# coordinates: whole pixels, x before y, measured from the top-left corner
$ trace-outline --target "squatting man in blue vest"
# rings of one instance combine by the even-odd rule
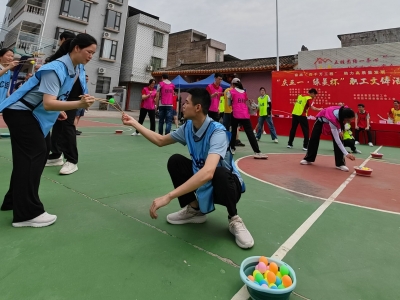
[[[195,88],[188,91],[188,96],[183,106],[183,114],[187,122],[176,131],[164,136],[154,132],[144,127],[136,120],[130,116],[124,114],[122,120],[124,124],[132,126],[151,142],[160,147],[169,145],[178,142],[187,145],[191,159],[179,154],[172,155],[168,160],[167,167],[175,189],[163,196],[155,199],[152,203],[150,210],[150,217],[156,220],[158,209],[169,204],[173,199],[178,198],[181,210],[167,216],[167,222],[171,224],[204,223],[207,218],[207,214],[215,209],[214,204],[224,205],[228,210],[229,230],[235,237],[237,245],[242,248],[251,248],[254,244],[253,238],[240,217],[238,216],[236,207],[241,195],[245,190],[245,185],[234,163],[229,146],[230,134],[222,124],[214,121],[207,115],[211,102],[210,94],[204,89]]]

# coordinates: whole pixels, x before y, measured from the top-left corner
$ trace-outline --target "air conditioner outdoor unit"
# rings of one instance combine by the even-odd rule
[[[111,38],[111,33],[107,32],[103,32],[103,38]]]
[[[106,68],[100,67],[98,69],[98,74],[105,74],[106,72]]]
[[[153,66],[149,65],[150,66],[147,66],[146,70],[151,72],[152,70],[153,72]]]
[[[107,6],[108,9],[114,9],[115,5],[111,3],[108,3]]]

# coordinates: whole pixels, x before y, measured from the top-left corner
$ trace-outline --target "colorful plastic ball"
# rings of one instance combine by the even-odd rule
[[[256,281],[252,282],[257,285],[258,285],[260,284]]]
[[[281,265],[280,268],[279,272],[283,275],[281,276],[288,275],[289,275],[290,272],[288,267],[284,265]]]
[[[253,282],[255,281],[254,277],[251,275],[246,276],[249,277],[247,278]]]
[[[282,278],[282,282],[283,286],[287,288],[291,286],[292,284],[292,280],[290,276],[286,275],[285,274]]]
[[[275,274],[278,272],[278,267],[276,263],[272,262],[271,262],[269,266],[269,270]]]
[[[113,98],[111,98],[107,101],[111,104],[114,104],[115,103],[115,99]]]
[[[282,274],[279,272],[277,272],[276,275],[278,277],[281,279],[282,279]]]
[[[266,284],[264,285],[268,285],[267,281],[266,280],[262,280],[258,283],[261,285]]]
[[[256,279],[254,280],[258,282],[258,283],[262,280],[264,280],[264,278],[262,274],[261,273],[257,273],[254,277]]]
[[[274,273],[270,272],[267,274],[267,279],[268,283],[275,283],[276,281],[276,275]]]
[[[267,270],[264,274],[264,278],[267,279],[267,274],[271,271]]]
[[[277,289],[277,286],[275,284],[271,283],[270,285],[269,283],[269,288],[273,289]]]
[[[279,287],[280,284],[281,286],[282,282],[281,278],[277,277],[276,278],[275,284]]]
[[[255,270],[259,270],[258,267],[258,265],[256,265]]]
[[[267,267],[268,265],[268,260],[265,256],[261,256],[259,259],[259,262],[263,262]]]
[[[278,289],[284,289],[286,288],[282,285],[284,284],[280,284],[278,287]]]
[[[264,284],[260,285],[265,288],[268,288],[268,285]]]
[[[253,274],[254,279],[257,273],[261,274],[259,270],[254,270],[252,276]]]
[[[35,63],[35,61],[30,61],[30,62],[33,66]]]
[[[271,289],[277,289],[279,288],[275,285],[273,285],[272,284]]]
[[[260,262],[257,266],[259,271],[262,273],[265,273],[267,269],[267,267],[264,262]]]

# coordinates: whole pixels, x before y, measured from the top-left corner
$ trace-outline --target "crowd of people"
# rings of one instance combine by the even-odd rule
[[[149,213],[152,218],[158,218],[157,210],[177,198],[181,209],[167,216],[167,222],[176,225],[191,223],[204,223],[207,219],[207,214],[213,211],[216,204],[227,207],[228,227],[240,248],[252,248],[255,241],[237,212],[237,204],[246,188],[244,181],[236,167],[233,158],[237,146],[246,146],[239,140],[239,128],[243,128],[252,149],[254,159],[268,159],[267,155],[261,152],[259,145],[265,123],[269,128],[272,142],[279,143],[272,116],[272,100],[263,86],[259,88],[258,100],[250,100],[240,78],[233,78],[225,92],[221,86],[222,74],[216,73],[213,83],[205,89],[189,89],[187,98],[183,99],[182,112],[185,123],[178,127],[177,106],[180,102],[174,85],[166,74],[162,74],[162,81],[157,84],[154,78],[142,90],[139,120],[137,120],[125,113],[121,114],[123,124],[134,127],[136,131],[131,135],[141,135],[157,146],[161,147],[176,143],[186,145],[191,159],[179,154],[172,155],[166,164],[174,188],[168,193],[152,201]],[[58,216],[47,213],[39,196],[40,179],[45,166],[62,166],[60,174],[72,174],[78,170],[77,127],[79,119],[96,99],[88,93],[88,80],[84,66],[89,63],[97,49],[97,41],[91,35],[65,32],[60,36],[59,50],[32,74],[27,73],[25,79],[17,84],[11,96],[9,90],[11,71],[19,62],[14,60],[14,52],[9,49],[0,49],[0,111],[10,131],[13,165],[9,187],[0,210],[13,210],[13,227],[45,227],[54,223]],[[370,117],[363,104],[359,104],[357,112],[342,104],[325,108],[315,107],[313,100],[318,92],[313,87],[306,96],[299,95],[292,111],[292,123],[287,148],[292,148],[297,128],[300,124],[304,137],[302,149],[307,152],[300,164],[309,166],[316,160],[321,134],[332,135],[336,168],[348,172],[344,158],[355,160],[354,155],[346,151],[349,146],[353,153],[362,153],[356,147],[359,143],[360,132],[368,134],[368,145],[372,146]],[[400,122],[400,103],[396,100],[388,115],[394,122]],[[316,120],[310,136],[307,117],[309,109],[317,111]],[[258,115],[258,124],[254,129],[251,122],[251,115]],[[143,126],[147,114],[150,120],[150,130]],[[350,124],[355,120],[355,136],[353,137]],[[156,113],[159,117],[158,129],[156,133]],[[173,121],[176,128],[171,131]]]

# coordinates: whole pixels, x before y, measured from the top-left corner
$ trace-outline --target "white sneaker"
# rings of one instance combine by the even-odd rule
[[[356,153],[361,154],[363,153],[359,150],[357,149],[352,153]]]
[[[272,141],[275,143],[278,143],[278,139],[276,139]]]
[[[64,165],[63,157],[61,156],[60,158],[54,159],[48,159],[45,166],[47,167],[52,166],[60,166]]]
[[[253,158],[256,159],[268,159],[268,156],[266,154],[260,153],[254,153],[254,154]]]
[[[235,236],[235,240],[237,244],[240,248],[244,248],[244,249],[253,247],[254,243],[254,240],[250,233],[247,229],[244,223],[241,218],[237,215],[236,215],[229,220],[229,231]]]
[[[235,149],[231,149],[232,156],[233,155],[235,154]]]
[[[367,144],[371,147],[373,147],[374,146],[372,142],[370,142]]]
[[[27,221],[12,223],[13,228],[14,227],[33,227],[37,228],[42,227],[46,227],[56,222],[57,216],[55,215],[47,214],[49,213],[45,212],[44,213],[33,219]]]
[[[294,147],[290,145],[287,145],[287,149],[288,148],[290,149]]]
[[[138,133],[135,132],[130,135],[132,136],[138,136],[142,134]]]
[[[303,159],[303,160],[300,161],[300,164],[303,165],[309,165],[312,163],[308,161],[307,161]]]
[[[202,223],[206,222],[207,218],[208,217],[204,214],[199,211],[201,210],[196,210],[189,205],[187,205],[187,206],[181,209],[180,211],[167,215],[167,221],[168,223],[177,225],[189,223]]]
[[[303,147],[302,149],[303,151],[307,151],[308,149]]]
[[[359,145],[359,142],[357,141],[354,142],[356,143],[354,144]]]
[[[257,142],[261,140],[258,138],[256,138]]]
[[[77,164],[73,164],[73,163],[67,161],[63,166],[60,171],[59,173],[63,175],[68,175],[73,173],[77,171],[78,169],[78,168]]]
[[[343,165],[339,167],[337,165],[336,168],[342,171],[349,172],[349,168],[344,165]]]

